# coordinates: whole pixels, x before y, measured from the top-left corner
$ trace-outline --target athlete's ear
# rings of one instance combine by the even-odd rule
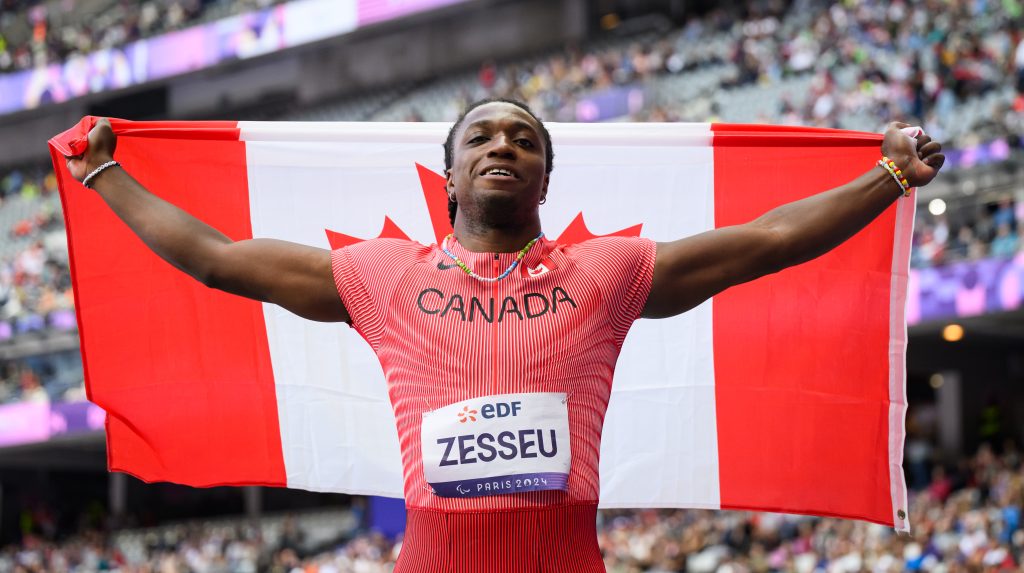
[[[546,196],[548,192],[548,188],[550,179],[550,175],[546,174],[544,178],[541,195],[540,202],[543,203],[546,201]]]
[[[452,197],[454,190],[454,183],[452,171],[451,169],[445,169],[446,185],[446,194],[450,197]]]

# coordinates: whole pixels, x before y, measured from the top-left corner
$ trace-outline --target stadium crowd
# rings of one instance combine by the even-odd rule
[[[139,39],[157,35],[210,19],[223,17],[280,3],[284,0],[151,0],[140,2],[126,2],[110,1],[102,3],[67,0],[0,0],[0,74],[62,62],[75,55],[85,55],[99,49],[118,47]],[[89,18],[82,18],[83,5],[89,5]]]
[[[21,336],[75,328],[74,301],[67,259],[66,240],[55,175],[50,170],[24,170],[14,169],[0,177],[0,274],[0,343]],[[17,401],[39,402],[60,399],[68,388],[66,384],[53,382],[59,377],[45,356],[32,360],[0,361],[0,404]]]
[[[600,538],[609,573],[690,571],[727,573],[775,571],[813,572],[892,571],[1016,571],[1024,554],[1024,532],[1021,528],[1021,508],[1024,503],[1024,473],[1019,452],[1009,443],[1000,457],[984,444],[972,458],[963,460],[951,469],[936,465],[931,483],[913,494],[909,503],[912,534],[901,535],[885,527],[851,521],[798,517],[789,515],[683,510],[657,510],[605,512]]]
[[[1015,200],[1012,194],[1005,194],[993,203],[972,204],[960,212],[955,213],[955,219],[951,220],[949,212],[933,215],[922,209],[916,216],[911,263],[912,267],[928,267],[961,261],[975,260],[987,257],[1012,257],[1022,250],[1020,221],[1024,220],[1024,201]]]
[[[5,246],[0,265],[0,321],[24,318],[31,315],[47,316],[55,310],[72,308],[73,304],[66,250],[62,250],[63,244],[59,239],[63,232],[64,225],[54,174],[50,170],[40,177],[25,176],[20,170],[13,170],[0,180],[0,210],[4,209],[3,202],[10,201],[19,204],[3,212],[16,215],[9,223],[9,227],[0,231],[5,234],[4,243],[22,247],[12,252]],[[51,233],[57,233],[58,244],[47,247],[46,240]],[[31,325],[27,324],[22,329],[31,329]]]
[[[511,96],[526,101],[547,120],[576,121],[579,98],[615,86],[643,85],[654,79],[727,64],[717,84],[688,99],[656,98],[631,115],[640,121],[689,121],[728,120],[714,94],[746,86],[770,86],[800,75],[811,79],[805,94],[780,96],[775,109],[756,118],[766,122],[876,130],[894,118],[922,125],[937,139],[960,148],[985,139],[1009,136],[1017,146],[1024,124],[1024,36],[1020,31],[1024,10],[1017,0],[1001,2],[967,0],[852,1],[839,3],[820,0],[769,0],[717,8],[666,32],[649,34],[633,43],[614,43],[607,47],[569,49],[533,62],[485,63],[479,68],[479,88],[452,95],[452,114],[465,102],[483,95]],[[200,21],[276,4],[283,0],[151,0],[137,3],[112,1],[83,27],[81,18],[67,18],[76,11],[76,0],[48,1],[0,0],[0,73],[63,61],[72,55],[115,46]],[[961,126],[957,109],[969,100],[984,103]]]
[[[654,77],[679,74],[722,64],[733,64],[717,85],[696,97],[710,100],[702,107],[691,100],[655,102],[634,114],[633,119],[644,121],[723,121],[713,95],[744,86],[768,86],[799,75],[811,76],[809,92],[797,102],[788,96],[780,98],[775,112],[758,118],[763,122],[877,130],[894,119],[922,125],[937,139],[956,146],[967,146],[980,140],[1008,136],[1018,145],[1024,124],[1024,36],[1021,32],[1022,7],[1019,2],[912,0],[908,2],[853,1],[844,3],[803,0],[790,4],[778,0],[743,6],[751,11],[742,18],[728,8],[720,8],[658,38],[594,51],[576,50],[555,54],[531,66],[483,64],[479,72],[480,91],[463,94],[463,102],[484,95],[511,96],[528,102],[546,118],[559,121],[576,121],[576,104],[580,95],[614,86],[642,84]],[[964,130],[947,124],[958,106],[972,98],[989,104]],[[1007,93],[1008,97],[987,101],[985,95]]]
[[[1024,570],[1024,532],[1021,515],[1024,499],[1024,468],[1020,452],[1011,441],[1006,441],[998,454],[986,443],[972,456],[950,464],[926,463],[931,475],[923,479],[909,501],[911,534],[900,534],[886,526],[848,520],[767,513],[697,510],[604,510],[599,513],[598,533],[608,573],[759,573],[781,571],[801,573],[892,572],[995,572]],[[294,521],[295,527],[270,544],[240,518],[232,528],[193,522],[161,535],[141,533],[146,540],[142,551],[128,551],[116,542],[117,536],[93,528],[63,540],[42,520],[29,517],[23,520],[23,542],[0,550],[0,573],[84,572],[101,571],[173,573],[248,573],[262,570],[277,573],[381,573],[390,572],[401,548],[401,539],[391,540],[371,531],[360,530],[314,551],[304,550],[301,516]]]

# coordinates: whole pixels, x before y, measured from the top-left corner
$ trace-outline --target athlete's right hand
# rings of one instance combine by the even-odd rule
[[[116,147],[117,138],[108,120],[102,117],[89,132],[87,149],[82,155],[66,157],[66,164],[72,176],[78,181],[82,181],[92,170],[106,162],[112,160]]]
[[[922,132],[915,137],[911,137],[902,129],[910,127],[908,123],[892,122],[887,126],[881,148],[882,154],[892,159],[903,172],[911,187],[917,187],[926,185],[934,179],[944,164],[945,156],[941,153],[942,147],[939,142],[932,141],[931,137]]]

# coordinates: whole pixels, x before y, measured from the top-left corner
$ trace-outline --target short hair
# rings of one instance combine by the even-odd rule
[[[553,168],[554,154],[550,135],[546,127],[539,117],[531,110],[527,104],[517,100],[506,98],[486,98],[473,102],[467,106],[449,130],[444,146],[444,159],[446,172],[452,168],[454,157],[454,142],[456,133],[467,115],[473,110],[484,105],[492,103],[505,103],[513,105],[528,113],[538,124],[545,147],[546,173],[550,174]],[[449,198],[448,205],[449,216],[451,225],[454,226],[457,207],[457,202]]]

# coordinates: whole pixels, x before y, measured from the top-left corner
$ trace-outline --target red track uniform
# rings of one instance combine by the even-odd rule
[[[610,393],[615,364],[627,332],[644,307],[651,287],[656,245],[648,239],[608,237],[564,246],[540,239],[510,276],[492,284],[467,276],[438,246],[391,239],[371,240],[332,252],[334,278],[354,328],[368,341],[382,364],[395,414],[402,455],[408,523],[396,573],[520,572],[604,572],[595,529],[599,486],[598,465],[601,431]],[[572,457],[567,489],[458,498],[437,496],[425,480],[420,435],[423,413],[461,401],[493,395],[558,391],[566,393]],[[517,253],[471,253],[452,240],[447,247],[481,277],[496,277],[514,261]]]

